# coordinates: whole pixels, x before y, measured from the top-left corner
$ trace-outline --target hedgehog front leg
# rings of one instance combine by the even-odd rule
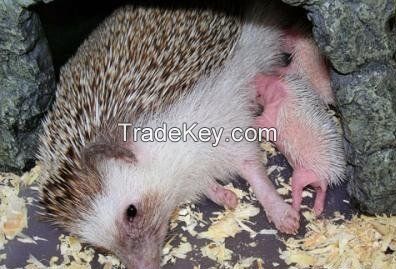
[[[226,208],[233,209],[238,205],[238,198],[236,194],[232,191],[227,189],[223,186],[216,182],[213,182],[206,192],[206,196],[215,203]]]

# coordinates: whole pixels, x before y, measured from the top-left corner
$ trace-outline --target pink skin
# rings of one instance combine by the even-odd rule
[[[290,119],[290,125],[285,128],[289,131],[279,135],[278,139],[275,143],[280,151],[285,154],[294,169],[292,185],[293,208],[299,211],[302,199],[302,192],[305,187],[309,185],[313,187],[316,191],[316,195],[314,207],[315,214],[319,215],[323,212],[325,201],[327,186],[327,180],[319,178],[312,170],[304,168],[303,164],[298,164],[294,162],[293,156],[290,156],[293,152],[285,152],[286,144],[293,144],[294,150],[301,151],[293,153],[301,155],[308,154],[315,151],[315,143],[313,140],[311,145],[304,144],[304,140],[310,137],[315,139],[312,131],[299,128],[298,119]],[[280,76],[266,75],[259,75],[256,80],[257,100],[265,109],[262,115],[257,118],[256,122],[259,127],[273,127],[277,128],[278,113],[287,100],[288,84],[284,82]],[[320,61],[307,60],[304,58],[309,58],[309,53],[305,51],[304,53],[298,52],[298,48],[294,48],[294,57],[304,54],[304,57],[298,59],[297,61],[293,60],[290,66],[281,70],[281,72],[288,73],[298,72],[304,76],[308,72],[308,77],[312,84],[321,96],[324,101],[332,102],[332,94],[325,94],[330,90],[326,87],[330,84],[325,82],[320,82],[320,78],[329,81],[328,77],[327,68],[319,65]],[[314,71],[315,64],[319,66]],[[302,159],[309,159],[308,155],[307,157]],[[301,47],[306,48],[306,46]]]
[[[280,151],[284,153],[294,170],[292,177],[292,196],[293,202],[292,206],[288,205],[277,193],[274,187],[268,178],[262,165],[257,161],[247,161],[241,165],[241,174],[251,185],[258,199],[265,209],[268,219],[274,223],[278,230],[285,233],[295,234],[299,227],[299,216],[298,212],[301,206],[303,189],[308,185],[313,187],[316,192],[314,207],[315,214],[319,215],[323,212],[328,182],[318,177],[315,172],[294,161],[294,155],[298,155],[306,160],[315,158],[315,154],[320,154],[315,148],[315,130],[308,130],[298,123],[300,119],[291,116],[284,134],[278,134],[278,140],[274,141]],[[311,39],[301,34],[297,31],[286,31],[284,40],[283,49],[292,55],[293,59],[289,66],[277,70],[282,74],[300,74],[309,80],[314,90],[326,104],[334,103],[334,96],[330,86],[329,70],[324,59]],[[263,106],[265,110],[256,120],[257,127],[277,127],[280,109],[288,102],[288,84],[282,80],[282,76],[270,75],[258,75],[254,81],[257,95],[256,101]],[[237,197],[219,185],[211,188],[207,192],[208,197],[218,204],[233,208],[237,205],[234,201]],[[286,147],[291,144],[296,152],[285,151]],[[273,141],[272,136],[266,139]]]
[[[291,118],[288,126],[283,129],[283,132],[278,133],[277,142],[271,138],[267,138],[274,142],[279,150],[284,153],[289,162],[294,169],[292,177],[292,188],[293,208],[299,212],[302,199],[302,192],[305,187],[309,185],[313,187],[316,191],[316,196],[314,209],[316,214],[320,215],[323,210],[325,201],[327,186],[327,180],[318,178],[313,171],[305,168],[303,164],[296,163],[293,154],[300,155],[300,159],[310,160],[312,156],[306,156],[309,154],[315,154],[315,148],[314,133],[301,127],[298,123],[299,119],[295,118]],[[265,109],[262,115],[256,118],[256,123],[258,127],[273,127],[279,130],[277,119],[281,108],[285,106],[287,101],[287,84],[283,81],[281,77],[270,75],[260,75],[256,78],[257,100]],[[292,143],[291,148],[299,152],[291,152],[284,149],[289,148]],[[312,139],[307,144],[307,139]]]
[[[258,161],[247,161],[241,164],[241,174],[249,183],[251,185],[256,196],[259,201],[264,207],[268,220],[273,223],[279,231],[290,234],[296,234],[299,227],[299,216],[298,211],[295,210],[279,196],[271,182],[268,178],[262,164]],[[206,196],[217,204],[234,210],[238,204],[238,199],[235,193],[225,188],[218,183],[214,183],[207,191]]]
[[[302,201],[302,192],[305,187],[309,185],[315,189],[316,193],[314,208],[316,215],[320,215],[323,211],[325,202],[327,187],[327,181],[318,177],[313,170],[304,168],[304,164],[299,163],[295,163],[292,154],[307,155],[312,153],[312,158],[315,153],[315,133],[300,127],[298,120],[292,118],[286,128],[289,131],[279,135],[278,139],[275,143],[280,151],[284,153],[294,169],[292,180],[292,188],[293,208],[298,211]],[[297,73],[307,78],[311,82],[312,88],[321,98],[327,104],[334,103],[334,96],[330,84],[329,70],[324,58],[320,54],[318,49],[311,38],[305,36],[297,31],[287,30],[285,34],[283,49],[292,55],[293,59],[288,67],[278,70],[284,74],[293,74]],[[259,75],[256,80],[257,102],[264,106],[265,110],[256,120],[256,124],[260,127],[273,127],[277,128],[278,113],[287,100],[288,84],[283,81],[281,76],[267,75]],[[285,149],[286,144],[293,144],[293,148],[300,152],[287,152]],[[300,142],[312,138],[312,144]],[[309,156],[305,159],[303,155],[303,159],[310,160]],[[266,138],[272,141],[273,138]]]
[[[208,198],[217,204],[221,206],[224,206],[225,208],[234,209],[237,207],[238,203],[238,198],[234,192],[230,190],[227,189],[218,183],[213,183],[211,187],[208,189],[206,194]]]
[[[301,33],[297,30],[290,30],[285,32],[284,47],[285,50],[292,54],[293,59],[289,67],[286,71],[292,73],[298,73],[308,78],[311,83],[313,89],[321,98],[326,104],[331,104],[335,103],[335,97],[331,88],[329,67],[325,58],[320,53],[312,38]],[[293,200],[293,207],[297,210],[299,210],[301,203],[302,191],[304,187],[310,185],[315,189],[316,193],[314,208],[316,215],[319,215],[323,212],[328,182],[324,179],[320,179],[314,172],[295,165],[294,168],[292,188]],[[316,152],[314,148],[312,152]]]
[[[289,29],[284,32],[283,49],[292,55],[292,61],[288,67],[284,71],[292,74],[298,73],[304,75],[311,83],[313,87],[312,89],[317,93],[326,104],[333,104],[335,101],[335,97],[331,88],[329,67],[328,67],[326,59],[321,55],[319,50],[312,38],[302,33],[295,29]]]
[[[299,211],[302,200],[302,192],[304,187],[309,185],[313,187],[316,192],[316,196],[314,206],[314,211],[318,217],[323,211],[325,202],[327,187],[327,182],[324,180],[320,180],[315,174],[312,170],[308,170],[300,167],[294,169],[292,180],[292,188],[293,208]]]
[[[251,186],[257,198],[265,210],[268,220],[273,223],[279,231],[289,234],[296,234],[299,227],[299,213],[283,200],[278,194],[272,183],[268,178],[265,170],[260,162],[257,160],[255,161],[245,161],[241,166],[241,174],[248,182]]]

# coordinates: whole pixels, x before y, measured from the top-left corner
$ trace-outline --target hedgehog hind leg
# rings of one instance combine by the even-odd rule
[[[325,204],[327,185],[326,181],[321,180],[312,170],[303,168],[302,167],[298,167],[294,169],[292,177],[292,192],[293,208],[298,211],[299,211],[301,205],[302,199],[302,193],[305,187],[309,185],[315,189],[316,196],[314,204],[314,212],[318,217],[323,211]]]
[[[258,160],[244,160],[240,169],[241,176],[250,184],[258,200],[263,207],[269,221],[273,223],[279,231],[289,234],[296,234],[298,230],[300,221],[298,212],[294,209],[280,197],[267,175],[265,170],[260,161]]]

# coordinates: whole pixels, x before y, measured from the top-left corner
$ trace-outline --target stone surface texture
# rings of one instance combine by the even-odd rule
[[[316,41],[333,66],[332,81],[336,94],[345,132],[348,161],[349,193],[356,200],[363,211],[373,214],[384,213],[396,214],[396,74],[395,53],[396,49],[395,0],[294,0],[282,0],[286,3],[305,8],[313,25],[313,34]]]
[[[55,83],[51,58],[45,37],[38,16],[24,7],[35,1],[5,0],[0,2],[0,171],[20,171],[29,167],[34,159],[37,141],[36,136],[44,113],[47,109],[55,89]]]

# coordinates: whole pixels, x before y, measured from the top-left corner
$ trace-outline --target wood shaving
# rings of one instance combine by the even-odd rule
[[[224,242],[212,242],[201,248],[201,252],[203,257],[208,257],[208,258],[217,262],[223,265],[226,261],[230,261],[232,257],[232,251],[225,247],[225,246]]]
[[[27,206],[30,200],[21,196],[20,189],[34,183],[38,178],[40,171],[40,167],[37,166],[30,171],[24,174],[20,177],[11,173],[0,173],[0,251],[3,251],[8,241],[18,237],[17,240],[23,243],[36,243],[33,239],[22,234],[22,231],[28,226],[27,211]],[[2,258],[5,260],[6,254],[2,253]]]
[[[2,178],[0,188],[0,216],[0,232],[2,236],[7,240],[11,240],[24,229],[27,225],[27,210],[25,202],[23,198],[19,196],[19,181],[13,181],[10,179]],[[2,240],[3,244],[7,242]]]
[[[266,172],[269,176],[270,175],[275,171],[279,174],[283,169],[284,171],[284,167],[276,165],[271,165],[273,166],[269,166],[266,170]]]
[[[350,220],[344,220],[342,215],[336,214],[335,218],[328,220],[311,220],[307,227],[308,231],[304,238],[300,239],[289,238],[285,243],[287,247],[285,251],[281,251],[281,257],[288,264],[292,264],[299,268],[321,268],[380,269],[396,269],[396,217],[376,216],[378,217],[359,216],[355,216]],[[341,220],[342,224],[336,224]]]
[[[268,155],[269,153],[269,156],[272,156],[276,154],[276,149],[274,145],[270,142],[265,141],[261,143],[260,146]]]
[[[95,253],[94,249],[90,247],[84,247],[78,239],[72,236],[62,235],[59,237],[60,243],[57,248],[60,250],[61,258],[55,256],[51,257],[49,262],[49,266],[44,265],[44,264],[32,255],[31,254],[27,262],[26,269],[44,269],[48,268],[67,269],[91,269],[91,263],[94,259]],[[98,263],[102,265],[104,269],[119,268],[123,268],[119,260],[115,257],[111,255],[106,255],[98,254]]]
[[[195,209],[193,205],[187,204],[174,212],[171,221],[171,228],[182,224],[181,228],[197,239],[210,240],[200,250],[201,256],[214,261],[224,268],[236,269],[251,268],[253,263],[257,263],[258,268],[263,268],[262,263],[262,259],[249,257],[238,260],[235,264],[231,264],[234,252],[226,247],[225,242],[225,238],[233,237],[237,234],[244,231],[249,233],[252,238],[259,234],[248,226],[250,218],[256,216],[260,211],[259,207],[253,205],[251,202],[256,200],[251,191],[247,192],[236,188],[231,184],[224,186],[235,193],[239,199],[239,203],[236,209],[232,210],[224,210],[212,213],[214,216],[210,218],[209,222],[203,221],[203,214]],[[174,236],[164,245],[162,264],[175,263],[177,258],[185,259],[187,254],[195,249],[191,245],[187,244],[187,238],[181,237],[181,242],[178,246],[173,246],[176,236]],[[261,234],[277,234],[272,230],[263,230]],[[195,230],[198,226],[202,228],[200,234]],[[252,242],[252,246],[257,246],[256,242]],[[196,266],[193,268],[200,268]]]
[[[18,236],[17,241],[24,243],[33,244],[37,244],[36,240],[35,240],[31,237],[22,233],[21,232]]]
[[[221,213],[219,212],[217,217],[211,219],[212,223],[208,229],[208,230],[199,234],[198,238],[203,238],[211,240],[217,242],[223,242],[226,238],[231,237],[235,237],[236,234],[242,231],[246,231],[250,233],[253,238],[256,234],[254,231],[244,224],[252,217],[256,216],[260,211],[260,209],[251,204],[240,202],[235,210],[226,210]]]
[[[29,172],[23,174],[20,179],[23,185],[28,186],[30,186],[36,182],[40,176],[41,170],[41,166],[39,165],[34,166]]]
[[[171,263],[175,263],[177,258],[178,259],[184,259],[186,258],[188,253],[189,253],[193,250],[192,245],[188,242],[182,242],[176,246],[173,246],[172,243],[175,237],[172,238],[172,239],[167,242],[163,248],[162,253],[162,259],[161,264],[164,265],[170,262]]]
[[[193,210],[192,204],[188,203],[187,203],[180,209],[175,210],[174,214],[172,215],[171,220],[170,228],[173,229],[177,227],[179,223],[183,223],[185,224],[181,227],[183,231],[188,231],[191,236],[196,237],[197,233],[195,229],[199,224],[204,224],[205,226],[206,222],[203,219],[203,213],[199,212]]]
[[[37,236],[33,236],[33,240],[37,241],[35,242],[40,241],[49,241],[47,239]]]
[[[30,255],[28,260],[25,262],[27,262],[27,266],[26,264],[25,269],[44,269],[48,267],[46,266],[42,263],[35,257],[32,255]]]
[[[354,217],[350,220],[345,220],[341,214],[336,213],[334,218],[327,220],[317,220],[312,210],[302,210],[302,214],[308,222],[306,236],[300,239],[291,238],[285,241],[286,250],[280,250],[281,258],[292,268],[305,268],[396,269],[396,217]],[[231,190],[236,194],[240,201],[236,209],[214,212],[209,221],[205,221],[203,214],[191,203],[186,204],[174,212],[170,223],[171,230],[179,227],[188,234],[173,237],[165,245],[163,249],[162,265],[175,263],[177,259],[187,259],[189,254],[194,253],[215,261],[218,265],[211,268],[239,269],[248,268],[264,269],[264,263],[261,258],[249,257],[239,258],[235,263],[236,254],[226,247],[225,239],[234,237],[241,232],[247,232],[252,239],[259,235],[277,235],[277,231],[273,229],[263,229],[259,231],[255,231],[250,219],[259,213],[260,209],[250,188],[248,193],[236,188],[230,183],[226,188]],[[33,190],[38,189],[33,185],[40,174],[40,169],[37,165],[33,170],[20,177],[12,174],[0,174],[0,252],[8,240],[15,239],[22,243],[37,244],[37,241],[47,241],[39,236],[33,236],[22,233],[28,224],[27,213],[27,205],[33,202],[33,197],[21,197],[20,190],[26,186]],[[75,237],[65,235],[61,235],[58,248],[60,252],[59,257],[55,256],[49,259],[48,265],[31,255],[27,261],[25,268],[32,269],[57,268],[62,269],[85,269],[90,268],[95,256],[93,248],[85,246]],[[106,269],[124,267],[115,256],[98,254],[98,262]],[[278,175],[275,182],[279,187],[277,192],[283,195],[290,195],[291,191],[290,183]],[[200,249],[188,242],[190,237],[200,240],[205,244]],[[312,192],[308,190],[303,192],[303,197],[313,197]],[[273,147],[270,143],[262,148],[271,152]],[[257,243],[253,241],[243,246],[257,247]],[[5,253],[0,253],[0,262],[6,259]],[[271,166],[272,171],[283,171],[276,166]],[[279,263],[273,262],[272,268],[279,267]],[[202,268],[196,264],[195,269]],[[343,203],[350,203],[346,199]],[[307,205],[301,207],[307,209]]]
[[[302,211],[302,214],[305,219],[309,222],[311,222],[315,220],[316,218],[316,217],[315,213],[311,210],[305,210],[307,211]]]
[[[80,241],[76,237],[64,235],[59,236],[60,243],[59,248],[60,252],[63,257],[63,261],[62,264],[55,264],[57,263],[50,264],[51,267],[56,266],[73,269],[74,268],[91,268],[90,263],[94,257],[94,250],[90,247],[83,247]]]
[[[98,263],[102,265],[104,269],[121,268],[125,268],[121,263],[119,259],[112,255],[106,255],[98,254]]]
[[[249,258],[244,258],[239,260],[233,267],[233,269],[242,269],[251,268],[255,265],[253,264],[257,264],[261,263],[262,265],[262,260],[259,258],[251,257],[247,257]]]
[[[258,234],[265,235],[275,235],[279,232],[277,230],[271,229],[263,229],[259,231]]]

